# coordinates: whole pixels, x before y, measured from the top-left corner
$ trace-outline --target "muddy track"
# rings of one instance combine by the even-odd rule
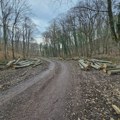
[[[112,107],[112,103],[120,107],[120,76],[118,75],[112,76],[108,76],[101,71],[92,70],[90,71],[82,71],[79,66],[78,62],[72,61],[60,61],[57,60],[53,61],[49,61],[50,63],[48,69],[47,69],[41,73],[34,76],[30,79],[23,81],[17,85],[5,91],[0,93],[0,120],[112,120],[114,117],[114,120],[119,120],[120,116],[116,114]]]
[[[71,76],[69,72],[67,64],[61,62],[55,61],[54,62],[50,62],[50,64],[49,69],[31,79],[27,80],[12,88],[0,94],[0,119],[3,120],[49,120],[67,120],[67,118],[65,118],[65,101],[67,89],[68,89],[70,85],[69,81],[71,78]]]

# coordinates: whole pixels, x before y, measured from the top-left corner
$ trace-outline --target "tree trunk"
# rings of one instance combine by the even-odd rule
[[[29,48],[30,38],[31,30],[28,31],[28,35],[27,46],[27,58],[29,55]]]
[[[115,31],[114,22],[112,8],[112,1],[111,0],[107,0],[108,7],[108,11],[109,21],[110,26],[112,35],[114,40],[117,42],[118,42],[118,39]]]
[[[6,61],[7,58],[7,30],[6,23],[3,23],[3,32],[4,44],[4,55]]]
[[[13,24],[12,31],[12,36],[11,40],[12,50],[12,58],[14,59],[15,58],[14,49],[14,26]]]
[[[24,27],[23,29],[23,58],[25,58],[25,38],[24,31]]]

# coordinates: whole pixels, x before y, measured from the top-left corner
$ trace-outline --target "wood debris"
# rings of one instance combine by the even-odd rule
[[[7,63],[8,64],[0,65],[0,70],[11,68],[17,69],[21,68],[30,67],[28,66],[35,67],[39,65],[43,63],[42,62],[41,60],[36,58],[37,59],[23,60],[20,58],[16,59],[18,60],[12,60]]]
[[[16,60],[11,60],[13,61],[9,61],[6,65],[7,68],[12,66],[15,61]]]
[[[85,70],[89,70],[89,66],[90,66],[88,62],[82,59],[80,61],[79,59],[79,64],[81,68]]]
[[[119,109],[116,105],[112,105],[112,107],[115,111],[116,113],[120,115],[120,107]]]
[[[81,59],[78,61],[81,69],[84,70],[90,70],[88,69],[93,68],[97,70],[102,70],[109,75],[116,74],[120,73],[120,65],[113,64],[111,61],[100,60],[94,59],[82,59],[84,58]]]

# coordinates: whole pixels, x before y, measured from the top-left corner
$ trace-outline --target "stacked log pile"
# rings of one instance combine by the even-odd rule
[[[97,70],[103,70],[103,72],[107,73],[109,75],[116,74],[120,73],[120,65],[113,64],[111,61],[100,60],[96,59],[80,59],[79,62],[80,68],[83,70],[91,70],[89,69],[93,68]]]
[[[35,67],[43,63],[42,62],[40,59],[33,59],[27,60],[23,60],[19,58],[20,59],[14,60],[9,61],[7,64],[0,64],[0,69],[2,70],[10,68],[18,69],[27,67],[32,66],[30,67]]]

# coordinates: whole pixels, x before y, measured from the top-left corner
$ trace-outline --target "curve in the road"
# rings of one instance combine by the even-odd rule
[[[6,94],[4,98],[2,98],[4,101],[1,106],[0,109],[0,114],[2,117],[2,119],[11,120],[67,120],[66,116],[65,115],[65,106],[66,98],[65,100],[67,89],[68,89],[70,84],[69,80],[71,79],[71,75],[69,72],[69,68],[66,63],[55,61],[54,62],[50,62],[50,65],[49,70],[48,70],[41,74],[35,77],[34,80],[26,81],[27,82],[23,83],[26,84],[23,88],[22,86],[23,84],[22,84],[18,86],[18,88],[16,87],[11,90]],[[12,95],[11,99],[9,95],[11,93]]]
[[[30,87],[34,84],[38,82],[40,80],[44,79],[44,78],[49,76],[49,78],[52,78],[55,70],[55,63],[51,61],[46,60],[49,62],[50,62],[50,64],[47,70],[36,76],[35,77],[28,80],[24,81],[17,85],[7,90],[0,93],[0,105],[1,105],[6,102],[13,98],[15,96],[26,90],[26,89]]]

